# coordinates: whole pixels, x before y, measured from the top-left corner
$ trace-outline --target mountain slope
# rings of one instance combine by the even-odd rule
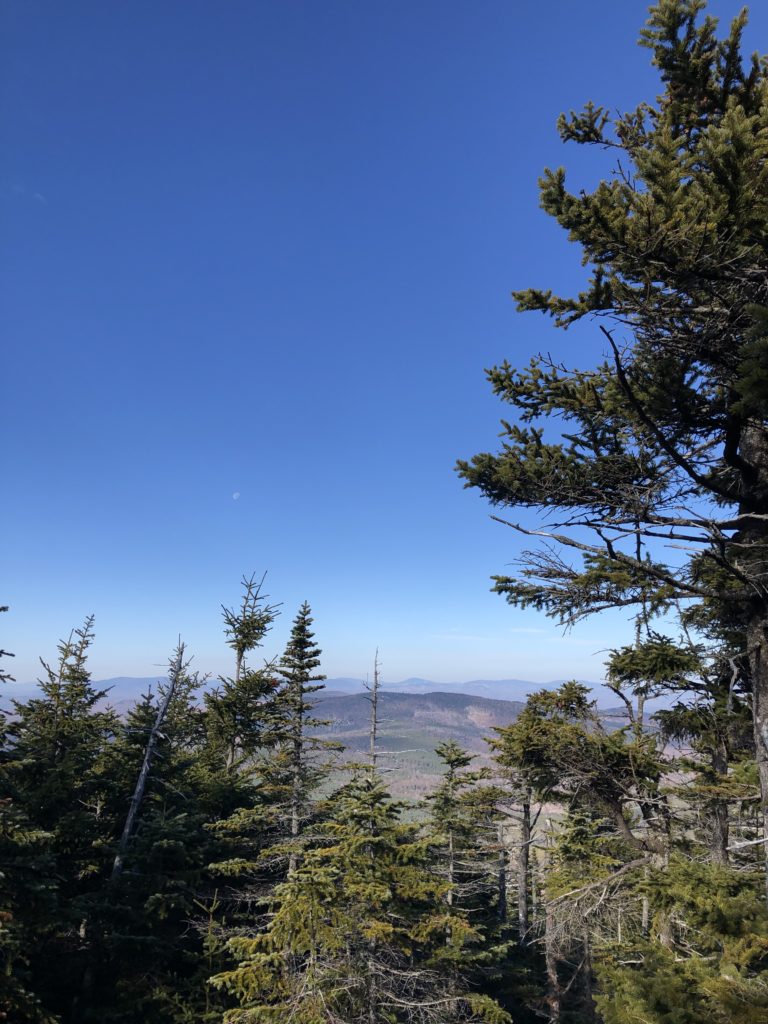
[[[380,753],[379,764],[385,772],[388,788],[399,798],[420,799],[436,786],[441,766],[434,747],[451,738],[478,757],[478,764],[489,762],[489,748],[485,738],[493,736],[493,729],[507,725],[515,720],[523,706],[522,702],[487,699],[464,694],[437,692],[422,694],[382,692],[379,696],[379,723],[377,749]],[[340,696],[320,695],[314,713],[315,717],[327,720],[327,724],[318,729],[318,733],[345,745],[344,760],[362,760],[367,757],[369,746],[370,703],[364,693]]]

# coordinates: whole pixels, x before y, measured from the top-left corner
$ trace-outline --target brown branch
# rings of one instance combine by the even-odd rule
[[[610,885],[618,878],[630,871],[636,868],[644,866],[651,862],[651,858],[647,856],[626,863],[606,878],[602,878],[575,889],[569,891],[548,901],[549,905],[553,905],[572,897],[600,887],[605,887]]]

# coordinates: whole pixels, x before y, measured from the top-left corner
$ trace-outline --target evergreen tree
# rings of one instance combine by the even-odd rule
[[[563,328],[589,317],[598,319],[608,358],[592,370],[567,369],[540,356],[520,371],[505,363],[488,373],[494,391],[516,411],[517,422],[504,424],[502,453],[479,455],[459,467],[467,485],[478,487],[496,506],[537,509],[549,517],[545,531],[505,519],[521,533],[544,537],[548,546],[527,553],[518,576],[496,578],[495,588],[514,604],[537,607],[569,623],[607,607],[637,607],[641,621],[683,605],[689,623],[727,622],[741,632],[739,667],[752,690],[754,734],[762,790],[764,826],[768,826],[768,598],[763,577],[768,540],[768,264],[768,64],[757,56],[745,62],[739,50],[747,13],[741,13],[721,40],[702,0],[658,0],[640,37],[661,75],[664,90],[656,100],[614,117],[608,107],[590,105],[559,120],[562,140],[601,147],[617,156],[613,176],[590,191],[568,192],[564,169],[547,170],[541,181],[541,204],[579,246],[592,276],[576,297],[560,297],[539,288],[514,293],[520,310],[541,310]],[[561,430],[560,441],[549,434],[552,423]]]
[[[666,870],[653,872],[645,885],[653,908],[649,935],[632,934],[618,947],[608,945],[596,966],[600,989],[595,999],[605,1024],[620,1024],[635,1019],[654,1024],[699,1024],[704,1021],[720,1024],[758,1024],[768,1018],[768,915],[760,899],[761,879],[758,873],[746,873],[722,866],[674,858]]]
[[[652,734],[622,729],[606,731],[585,686],[571,681],[555,691],[541,690],[530,697],[515,723],[498,731],[498,739],[494,743],[499,763],[505,767],[522,769],[533,786],[538,797],[570,804],[575,800],[580,807],[610,821],[615,832],[635,859],[643,863],[667,857],[670,846],[670,809],[663,783],[664,762],[657,748],[657,738]]]
[[[595,1020],[594,987],[594,963],[605,955],[607,945],[615,954],[618,937],[625,941],[629,933],[638,933],[642,923],[641,899],[632,883],[633,873],[627,872],[626,851],[611,822],[580,806],[575,800],[559,822],[550,828],[544,891],[545,904],[542,925],[542,933],[547,984],[538,1001],[540,1010],[546,1009],[551,1019],[582,1024]]]
[[[40,999],[29,989],[31,956],[36,937],[49,929],[55,901],[52,858],[48,852],[49,834],[31,826],[18,798],[19,794],[8,770],[8,763],[13,747],[8,741],[6,712],[0,708],[0,1019],[14,1020],[21,1024],[52,1024],[54,1018],[42,1007]],[[14,681],[9,673],[0,668],[0,684]],[[0,651],[0,657],[12,656],[9,652]],[[0,607],[0,613],[7,611],[7,607]]]
[[[7,794],[0,803],[0,1019],[25,1024],[53,1024],[55,1017],[46,1010],[41,999],[31,988],[34,950],[41,937],[49,934],[55,915],[55,883],[52,876],[53,860],[48,851],[49,837],[47,833],[32,828],[23,812]]]
[[[107,810],[111,781],[107,769],[111,745],[119,727],[114,713],[99,707],[107,694],[92,685],[87,664],[88,652],[93,640],[93,618],[58,645],[59,658],[55,667],[42,662],[46,675],[40,683],[40,695],[22,703],[14,702],[17,717],[9,726],[5,762],[8,781],[33,836],[45,836],[55,902],[36,939],[34,957],[30,957],[31,984],[45,1006],[69,1019],[78,1020],[87,994],[93,935],[90,928],[94,902],[108,858],[108,847],[114,824]]]
[[[502,1024],[510,1019],[490,998],[456,990],[455,978],[428,966],[429,952],[437,937],[444,941],[445,916],[434,913],[442,888],[428,869],[425,841],[418,838],[416,826],[402,823],[379,777],[369,765],[356,770],[350,782],[334,795],[331,818],[322,827],[325,839],[308,849],[294,872],[275,890],[268,927],[259,935],[230,940],[239,967],[212,978],[213,984],[231,992],[241,1005],[224,1016],[228,1024],[301,1020],[303,1024],[384,1024],[482,1020]]]
[[[713,862],[724,864],[729,860],[730,806],[745,796],[743,784],[728,777],[731,765],[753,755],[747,694],[727,648],[708,649],[701,645],[677,643],[650,630],[646,639],[612,652],[608,662],[608,685],[624,700],[635,731],[645,728],[643,710],[646,699],[664,697],[667,703],[674,697],[675,703],[654,713],[653,718],[660,725],[664,739],[684,743],[685,754],[669,764],[668,772],[684,773],[685,782],[677,795],[697,817],[697,831]],[[636,714],[626,693],[634,694],[638,702]]]
[[[275,687],[274,671],[271,662],[256,670],[247,664],[247,655],[261,647],[278,613],[278,607],[268,603],[268,596],[263,593],[264,575],[258,582],[254,575],[241,579],[243,593],[240,606],[235,608],[222,607],[227,644],[235,653],[235,669],[233,677],[219,677],[220,685],[204,695],[207,715],[206,727],[210,743],[218,745],[228,771],[232,774],[241,768],[249,771],[249,760],[263,744],[268,724],[265,718],[265,707]]]
[[[435,962],[469,980],[477,987],[497,990],[504,970],[509,967],[509,953],[512,942],[507,922],[506,851],[503,841],[502,817],[498,806],[505,793],[497,787],[487,783],[491,772],[486,768],[472,770],[470,766],[474,759],[452,739],[436,747],[436,753],[445,766],[440,784],[426,799],[430,812],[423,832],[429,844],[429,864],[443,885],[444,942],[435,945]]]
[[[277,672],[283,681],[273,700],[274,735],[277,749],[262,773],[263,782],[273,785],[275,794],[274,815],[287,818],[289,823],[289,838],[284,848],[288,851],[288,872],[296,870],[302,847],[301,836],[307,824],[317,812],[316,790],[329,772],[328,753],[340,750],[339,745],[316,736],[316,729],[329,723],[310,716],[314,705],[312,695],[322,689],[325,676],[316,671],[320,665],[321,650],[314,641],[310,606],[305,601],[296,616],[285,651],[277,665]]]
[[[216,898],[228,923],[222,926],[223,941],[237,927],[253,927],[253,917],[258,901],[279,878],[279,872],[271,871],[263,862],[263,853],[283,836],[282,826],[273,811],[279,797],[271,781],[266,780],[279,738],[280,718],[276,711],[275,698],[278,682],[274,661],[266,661],[261,668],[252,668],[247,661],[248,655],[261,647],[277,615],[277,606],[270,604],[262,589],[264,580],[250,576],[242,579],[243,596],[238,609],[222,608],[227,643],[235,653],[235,676],[219,678],[220,686],[205,695],[205,729],[207,740],[207,757],[224,769],[231,783],[240,788],[241,799],[209,822],[208,827],[220,843],[221,856],[210,863],[209,868],[220,884]]]
[[[117,850],[100,893],[98,916],[100,954],[94,966],[95,999],[99,1006],[98,1020],[129,1023],[140,1013],[143,1021],[186,1020],[184,1014],[203,999],[200,935],[189,925],[196,912],[196,902],[207,888],[206,868],[221,847],[203,825],[220,809],[212,807],[211,789],[219,801],[227,797],[207,767],[197,694],[201,682],[184,659],[184,647],[180,643],[170,661],[168,682],[160,686],[157,696],[149,693],[130,711],[111,749],[111,772],[118,781],[111,803],[116,824],[113,851]],[[137,804],[142,779],[145,784]]]

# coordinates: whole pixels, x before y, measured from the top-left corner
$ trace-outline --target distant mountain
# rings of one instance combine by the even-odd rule
[[[159,683],[165,682],[166,676],[160,675],[151,677],[117,677],[101,680],[94,680],[93,685],[96,689],[108,691],[105,702],[115,707],[138,700],[150,688],[155,692]],[[23,702],[39,694],[39,685],[35,682],[20,683],[15,681],[5,684],[2,691],[2,696],[6,701],[13,699]]]
[[[485,739],[494,728],[508,725],[516,719],[524,704],[517,701],[494,700],[458,693],[434,692],[422,694],[383,691],[379,697],[379,745],[382,750],[394,752],[419,745],[430,752],[440,742],[452,738],[473,752],[486,751]],[[336,696],[318,694],[319,698],[314,717],[328,720],[329,724],[317,731],[341,742],[350,749],[364,751],[368,749],[370,703],[364,694]]]
[[[485,680],[480,679],[463,682],[442,682],[416,677],[412,677],[398,682],[382,681],[382,692],[396,693],[425,694],[439,692],[447,694],[461,694],[505,701],[524,701],[530,693],[543,688],[554,688],[562,684],[563,680],[539,683],[518,679]],[[121,705],[128,701],[135,701],[145,693],[150,686],[154,691],[165,676],[139,677],[127,677],[123,676],[94,681],[95,686],[109,691],[107,700],[114,706]],[[327,679],[325,684],[327,693],[336,694],[352,694],[365,692],[364,680],[347,677],[336,677]],[[5,687],[3,696],[26,701],[37,692],[37,683],[10,683]],[[585,681],[601,704],[605,703],[606,692],[599,683]],[[215,679],[210,679],[208,686],[215,686]]]
[[[443,684],[421,679],[410,679],[397,683],[384,683],[380,694],[378,744],[382,769],[398,769],[387,774],[387,782],[395,796],[418,800],[434,787],[441,767],[434,747],[451,738],[477,757],[479,764],[490,763],[490,749],[486,740],[494,736],[494,729],[506,726],[515,721],[524,705],[526,694],[542,686],[520,680],[477,680],[470,683]],[[327,680],[327,689],[318,692],[314,717],[327,722],[317,730],[318,734],[340,742],[346,749],[342,760],[357,760],[365,757],[368,751],[370,706],[361,681],[343,678]],[[123,716],[150,686],[154,692],[164,676],[151,677],[118,677],[94,682],[96,687],[110,691],[105,701]],[[5,687],[4,696],[24,701],[35,694],[36,684],[14,684]],[[606,728],[616,728],[626,723],[623,709],[600,710]],[[519,693],[519,699],[501,699],[480,693],[462,692],[463,687],[505,694]]]
[[[517,717],[524,704],[518,701],[495,700],[460,693],[440,692],[416,693],[383,691],[379,697],[379,722],[377,749],[380,753],[379,762],[387,777],[387,784],[397,798],[419,799],[435,787],[440,771],[440,762],[434,747],[452,738],[478,758],[478,764],[490,762],[489,748],[485,738],[494,736],[493,729],[511,724]],[[319,699],[313,715],[327,723],[316,731],[321,735],[339,742],[346,748],[342,760],[366,759],[369,747],[370,704],[363,692],[343,695],[318,694]]]
[[[565,680],[554,680],[543,684],[519,679],[508,679],[492,680],[480,679],[461,682],[442,682],[416,677],[412,677],[399,682],[383,681],[381,685],[384,692],[422,694],[438,692],[464,694],[498,700],[515,700],[524,702],[529,694],[544,688],[552,689],[561,685]],[[326,681],[326,687],[330,690],[352,693],[364,692],[364,684],[360,679],[340,678],[331,678]],[[600,683],[589,681],[581,681],[593,690],[598,700],[603,703],[605,695]]]

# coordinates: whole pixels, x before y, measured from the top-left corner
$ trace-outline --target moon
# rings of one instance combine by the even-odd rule
[[[235,501],[239,500],[241,495],[239,491],[235,491],[232,495],[232,499]]]

